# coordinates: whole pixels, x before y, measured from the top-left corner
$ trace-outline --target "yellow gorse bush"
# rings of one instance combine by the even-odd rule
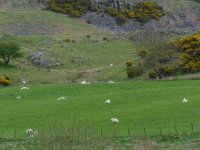
[[[9,86],[11,83],[12,82],[4,77],[0,77],[0,85],[7,86]]]
[[[200,31],[199,31],[193,35],[187,36],[182,39],[175,42],[174,44],[176,48],[177,48],[180,53],[179,57],[182,61],[183,63],[183,67],[185,70],[192,71],[200,71]]]

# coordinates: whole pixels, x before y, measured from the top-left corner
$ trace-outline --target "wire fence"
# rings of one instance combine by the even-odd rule
[[[79,130],[71,128],[68,128],[70,129],[65,131],[67,132],[78,134],[84,134],[95,133],[96,136],[113,137],[134,137],[149,136],[147,137],[156,136],[174,135],[178,134],[189,135],[194,133],[199,135],[200,137],[200,124],[196,124],[192,123],[190,124],[181,125],[163,126],[152,127],[146,126],[140,126],[124,127],[120,127],[116,124],[115,123],[112,127],[106,128],[101,128],[93,126],[95,127],[93,128],[83,128]],[[0,138],[10,139],[8,138],[16,139],[20,138],[23,139],[27,138],[26,134],[26,130],[24,131],[12,130],[14,131],[8,131],[2,130],[0,133]],[[41,137],[45,137],[48,133],[49,135],[48,130],[42,129],[38,129],[38,136]]]

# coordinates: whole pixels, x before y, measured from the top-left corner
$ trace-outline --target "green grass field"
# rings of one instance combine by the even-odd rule
[[[143,135],[144,133],[143,128],[146,127],[146,135],[154,135],[159,134],[159,127],[162,127],[163,134],[174,133],[174,127],[176,124],[178,132],[191,133],[191,128],[190,124],[194,123],[194,130],[200,131],[200,123],[198,118],[200,114],[199,106],[200,107],[199,99],[200,95],[199,89],[200,87],[200,80],[193,80],[191,81],[182,81],[142,82],[123,83],[109,84],[102,84],[80,85],[76,84],[60,85],[34,85],[30,86],[30,90],[24,91],[20,91],[20,87],[16,87],[0,88],[0,116],[1,120],[0,125],[0,129],[8,134],[13,134],[16,129],[18,137],[24,136],[25,129],[32,128],[36,130],[40,130],[48,125],[48,123],[52,122],[59,118],[63,118],[67,122],[71,120],[79,122],[83,122],[83,126],[94,125],[97,130],[103,129],[103,133],[106,135],[113,135],[114,130],[118,136],[127,136],[127,128],[129,128],[132,135]],[[115,126],[111,125],[110,117],[117,117],[121,123]],[[111,99],[112,103],[107,105],[103,103],[107,98]],[[68,100],[60,101],[56,100],[62,96],[66,96]],[[190,101],[187,103],[182,103],[182,98],[186,98]],[[20,95],[22,98],[20,101],[15,98]]]

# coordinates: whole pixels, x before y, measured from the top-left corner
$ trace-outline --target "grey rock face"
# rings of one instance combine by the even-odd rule
[[[40,68],[50,68],[55,67],[60,65],[60,63],[58,62],[53,61],[49,60],[48,59],[46,55],[42,52],[38,52],[36,53],[31,53],[28,57],[27,59],[35,66],[39,67]]]
[[[116,32],[129,32],[139,30],[164,30],[174,32],[179,31],[179,33],[192,33],[196,31],[198,27],[198,24],[194,21],[188,18],[184,18],[184,16],[178,16],[178,17],[171,14],[166,14],[168,15],[164,17],[159,21],[157,21],[153,20],[143,25],[142,25],[138,22],[131,20],[127,19],[126,23],[122,26],[118,25],[116,22],[115,18],[112,17],[106,14],[101,13],[89,12],[82,17],[85,21],[86,21],[90,20],[91,24],[94,24],[95,26],[107,29],[109,29]],[[177,21],[176,19],[180,19],[182,17],[181,21]]]

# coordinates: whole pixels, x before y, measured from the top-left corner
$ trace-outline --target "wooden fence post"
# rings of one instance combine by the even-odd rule
[[[128,136],[130,136],[130,131],[128,127]]]
[[[146,128],[144,126],[144,133],[146,136]]]
[[[192,133],[194,131],[194,127],[192,123],[191,125]]]
[[[175,132],[177,135],[177,126],[175,124],[174,129],[175,127]]]
[[[103,129],[101,127],[101,136],[103,136]]]
[[[162,133],[162,131],[160,126],[159,128],[160,136]]]

